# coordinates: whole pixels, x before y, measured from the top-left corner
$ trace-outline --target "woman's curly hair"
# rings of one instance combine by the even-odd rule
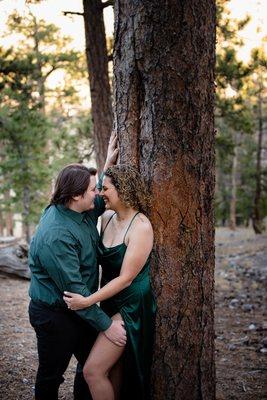
[[[105,171],[105,176],[110,178],[112,183],[115,187],[118,192],[119,197],[126,206],[131,207],[137,210],[146,212],[149,206],[151,201],[149,193],[146,185],[141,175],[137,168],[127,164],[122,165],[118,165],[110,167]]]

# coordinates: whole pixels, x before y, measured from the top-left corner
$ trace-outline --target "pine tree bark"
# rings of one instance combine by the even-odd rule
[[[99,0],[83,0],[86,47],[86,55],[88,68],[92,109],[92,115],[96,160],[99,171],[103,168],[105,160],[108,143],[112,128],[113,121],[111,97],[111,92],[108,73],[108,59],[103,12],[103,3]]]
[[[158,306],[152,380],[152,394],[154,400],[215,400],[214,335],[214,300],[213,296],[214,276],[214,222],[213,207],[214,185],[214,116],[215,6],[214,0],[164,1],[137,0],[133,2],[116,0],[115,5],[115,40],[114,67],[115,125],[119,136],[121,163],[131,163],[137,166],[149,185],[153,199],[153,205],[150,216],[154,228],[155,240],[152,264],[152,279]]]

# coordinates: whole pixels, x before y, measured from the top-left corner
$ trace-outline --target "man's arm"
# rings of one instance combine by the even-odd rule
[[[64,290],[74,291],[75,292],[87,296],[91,294],[84,282],[80,273],[80,267],[78,255],[78,250],[74,241],[70,235],[66,234],[66,232],[60,232],[57,238],[52,239],[41,248],[38,255],[41,263],[62,294],[63,295]],[[83,310],[78,311],[77,314],[82,318],[87,321],[98,331],[105,331],[111,326],[112,320],[96,305]]]
[[[42,247],[38,255],[40,262],[63,295],[65,289],[71,290],[86,296],[90,295],[90,292],[82,280],[78,255],[78,250],[73,239],[64,232],[59,232],[58,238],[52,239]],[[119,346],[124,346],[126,343],[126,333],[123,322],[119,320],[113,321],[103,312],[99,306],[95,305],[83,310],[76,311],[79,316],[88,322],[98,331],[102,331],[110,341]],[[61,237],[64,239],[59,239]]]

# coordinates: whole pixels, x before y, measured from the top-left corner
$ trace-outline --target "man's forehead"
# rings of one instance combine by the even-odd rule
[[[88,187],[90,188],[94,188],[96,185],[96,177],[93,175],[91,175],[90,178],[90,183]]]

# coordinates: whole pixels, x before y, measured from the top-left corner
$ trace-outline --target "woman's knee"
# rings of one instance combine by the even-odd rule
[[[88,384],[91,384],[100,380],[107,377],[108,373],[109,372],[102,368],[101,367],[101,366],[93,362],[87,362],[84,367],[83,370],[83,372],[84,378]]]

